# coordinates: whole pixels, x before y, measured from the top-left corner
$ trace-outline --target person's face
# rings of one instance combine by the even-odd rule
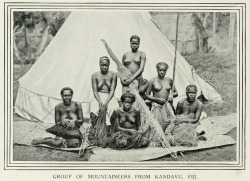
[[[196,98],[197,90],[193,87],[189,88],[188,89],[186,92],[187,97],[188,101],[193,102],[194,102],[195,98]]]
[[[166,74],[167,70],[166,66],[162,65],[160,65],[157,69],[159,79],[160,78],[164,78]]]
[[[139,47],[140,44],[138,39],[132,39],[130,43],[130,44],[132,51],[137,51]]]
[[[134,101],[130,98],[124,98],[126,99],[122,102],[123,106],[123,110],[128,111],[132,108],[133,102]]]
[[[70,104],[72,99],[72,95],[70,90],[64,90],[62,96],[62,97],[64,104],[69,105]]]
[[[109,62],[106,60],[101,60],[100,62],[100,66],[101,72],[105,73],[108,72],[109,66]]]

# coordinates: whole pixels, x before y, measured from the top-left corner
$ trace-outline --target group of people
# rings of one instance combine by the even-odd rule
[[[110,60],[106,55],[99,59],[100,71],[93,73],[91,79],[92,86],[94,97],[90,104],[90,122],[92,128],[99,125],[95,124],[100,110],[106,110],[106,124],[108,129],[106,146],[115,149],[125,149],[145,147],[149,145],[148,130],[143,130],[141,124],[141,119],[140,110],[132,105],[136,99],[135,95],[130,92],[129,85],[132,83],[137,87],[139,95],[147,103],[148,107],[162,128],[167,137],[171,135],[174,125],[186,123],[194,125],[198,125],[203,108],[202,103],[196,99],[197,89],[196,85],[188,85],[186,88],[186,98],[178,102],[176,110],[173,105],[173,99],[179,95],[171,78],[165,76],[168,69],[168,64],[164,62],[160,62],[156,64],[158,76],[148,81],[142,77],[146,61],[146,56],[145,52],[139,50],[140,40],[139,36],[133,35],[130,39],[131,50],[123,55],[122,60],[122,64],[133,74],[128,79],[120,81],[123,87],[123,93],[119,102],[114,95],[117,84],[117,74],[109,70]],[[79,127],[83,124],[83,116],[81,104],[77,102],[72,102],[73,90],[67,86],[61,90],[61,94],[63,102],[59,104],[55,107],[55,124],[59,123]],[[32,140],[32,144],[45,144],[56,147],[79,147],[82,141],[78,139],[65,139],[58,136],[54,138],[41,138]]]

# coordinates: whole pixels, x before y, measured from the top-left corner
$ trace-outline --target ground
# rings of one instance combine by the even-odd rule
[[[237,103],[237,95],[236,66],[236,52],[221,52],[219,53],[207,53],[209,54],[194,53],[190,55],[185,55],[185,59],[194,67],[199,74],[203,77],[211,84],[215,87],[215,90],[219,92],[225,102],[226,103],[220,104],[216,104],[204,103],[204,109],[209,117],[220,115],[226,115],[232,113],[236,113]],[[60,151],[52,149],[42,148],[37,148],[30,146],[14,145],[14,152],[13,159],[20,161],[86,161],[91,153],[87,153],[85,157],[79,158],[78,153],[76,152],[70,152]],[[236,145],[229,145],[220,147],[202,150],[186,152],[184,154],[187,161],[236,161]],[[26,65],[22,67],[22,69],[20,65],[14,65],[14,80],[16,80],[22,75],[32,66]],[[152,160],[153,161],[186,161],[183,157],[178,155],[177,159],[167,156]],[[233,128],[227,135],[231,136],[232,138],[236,139],[236,128]],[[17,93],[18,82],[14,82],[14,101]],[[18,115],[14,114],[14,120],[22,119]]]

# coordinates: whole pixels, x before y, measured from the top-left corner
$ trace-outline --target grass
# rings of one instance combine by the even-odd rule
[[[221,52],[219,53],[210,53],[206,54],[196,53],[189,55],[185,55],[185,59],[195,68],[198,73],[202,75],[205,79],[212,83],[216,87],[215,90],[219,92],[223,99],[225,103],[223,104],[214,104],[212,105],[208,103],[204,103],[204,111],[210,116],[225,115],[236,112],[237,104],[237,98],[236,63],[236,52]],[[62,161],[67,160],[67,161],[74,160],[82,161],[87,160],[89,154],[82,158],[78,158],[76,153],[53,150],[48,149],[44,148],[37,148],[26,146],[14,145],[14,160],[29,161],[33,161],[40,160],[47,161],[58,160]],[[190,161],[236,161],[236,145],[230,145],[221,147],[189,152],[185,152],[185,157]],[[27,66],[24,68],[19,68],[22,66],[14,65],[14,80],[18,80],[25,71],[24,69],[29,69],[31,66]],[[171,156],[167,156],[153,160],[154,161],[175,161]],[[236,128],[227,133],[236,140]],[[24,119],[17,116],[19,115],[14,115],[14,121],[22,120]],[[186,161],[183,157],[179,156],[176,161]],[[16,96],[17,88],[14,92],[14,100]],[[15,83],[14,87],[19,85]]]
[[[236,79],[237,75],[236,74],[237,72],[236,68],[237,66],[236,61],[237,57],[236,52],[222,52],[220,53],[214,53],[202,54],[198,53],[190,55],[186,55],[185,58],[196,70],[200,74],[207,80],[213,84],[215,89],[222,97],[224,104],[204,104],[205,111],[209,115],[207,116],[225,115],[229,113],[236,112],[237,106],[237,83]]]

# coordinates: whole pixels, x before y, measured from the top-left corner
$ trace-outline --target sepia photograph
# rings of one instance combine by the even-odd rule
[[[4,7],[5,52],[4,67],[5,85],[4,116],[4,160],[5,169],[41,169],[138,169],[212,169],[245,169],[245,101],[246,97],[245,52],[245,3],[212,4],[130,3],[26,3],[5,2]],[[175,177],[161,175],[154,179],[170,179]],[[100,175],[91,179],[112,179]],[[183,179],[181,175],[176,180]]]

